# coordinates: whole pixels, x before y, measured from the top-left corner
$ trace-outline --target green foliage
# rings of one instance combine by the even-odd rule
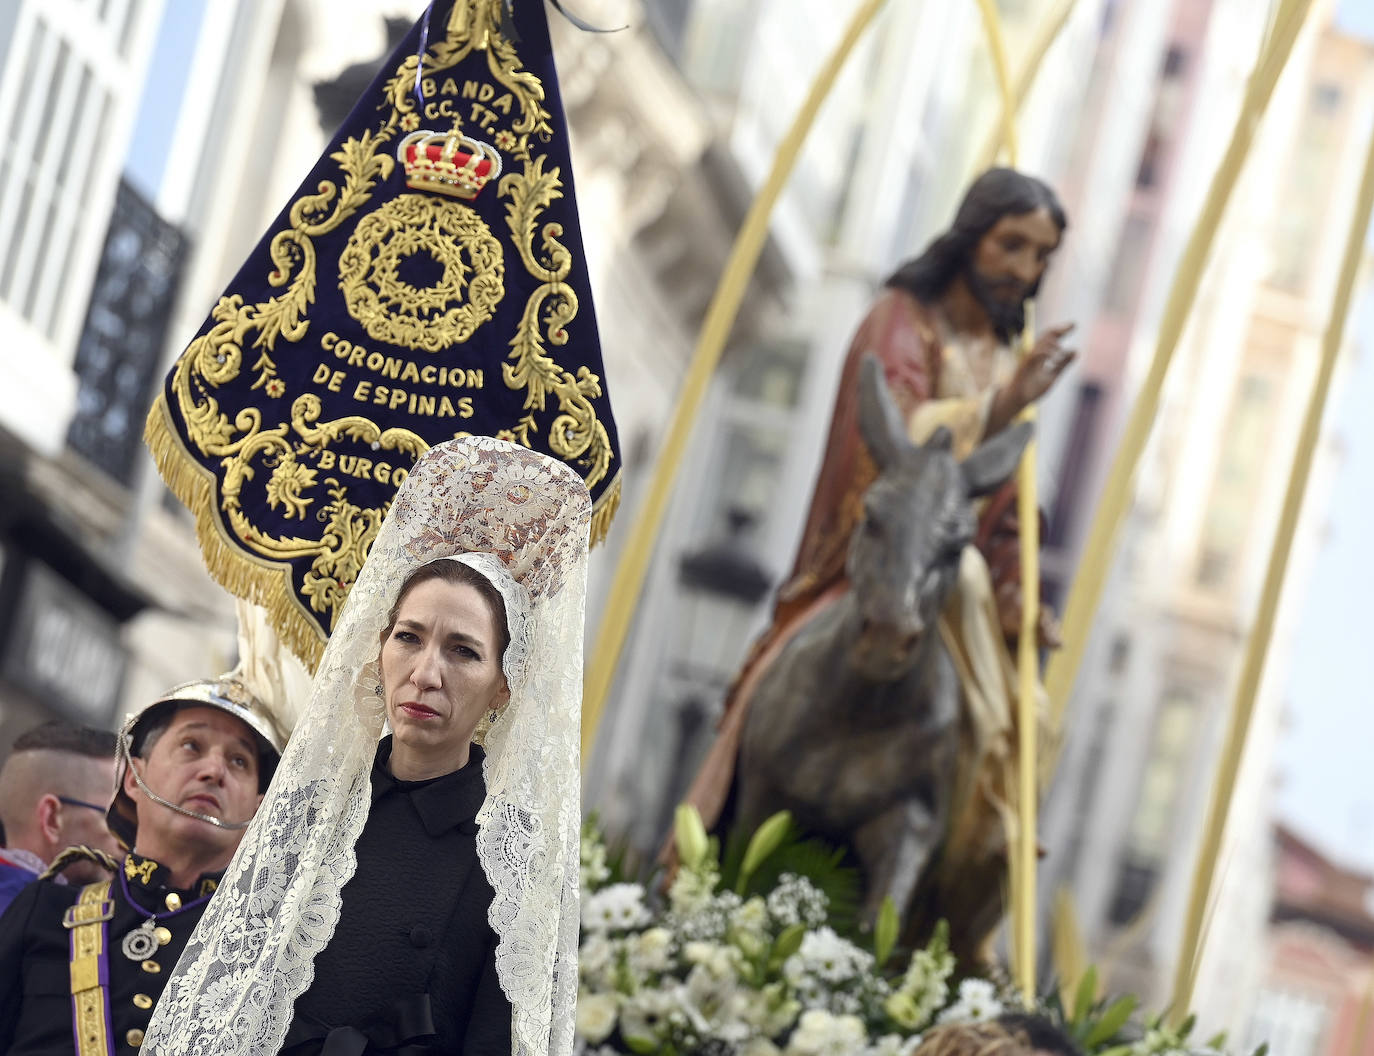
[[[804,838],[795,823],[790,820],[775,849],[765,857],[745,876],[743,868],[752,834],[735,827],[727,836],[721,866],[721,888],[733,890],[745,897],[757,894],[766,894],[775,888],[783,874],[790,873],[805,877],[827,896],[829,903],[830,925],[837,933],[851,937],[857,934],[860,882],[857,868],[849,862],[845,851],[817,838]]]
[[[743,895],[750,878],[768,858],[784,844],[793,828],[790,811],[780,811],[768,818],[757,830],[748,842],[735,885],[736,893]]]
[[[1076,990],[1072,1015],[1073,1021],[1080,1022],[1086,1019],[1095,1001],[1097,989],[1097,972],[1095,966],[1089,966],[1080,979]]]
[[[1097,999],[1099,977],[1095,966],[1089,966],[1075,985],[1071,1009],[1062,1008],[1059,986],[1051,986],[1042,1000],[1040,1011],[1053,1021],[1059,1023],[1083,1051],[1099,1056],[1123,1056],[1130,1051],[1136,1036],[1126,1036],[1129,1022],[1139,1003],[1135,995],[1126,995],[1113,999]]]
[[[881,968],[886,964],[896,944],[900,929],[900,920],[895,902],[890,895],[884,898],[874,930],[874,950],[876,964]]]
[[[706,858],[710,850],[709,840],[700,815],[694,806],[683,804],[676,807],[674,829],[678,856],[684,867],[696,870]]]
[[[1108,1005],[1097,1018],[1095,1022],[1089,1021],[1083,1040],[1084,1048],[1093,1049],[1110,1041],[1118,1035],[1128,1022],[1131,1015],[1138,1005],[1138,999],[1133,995],[1125,995]]]
[[[785,929],[779,934],[769,958],[770,965],[774,967],[780,966],[790,957],[799,951],[802,945],[807,929],[805,923],[798,923]]]

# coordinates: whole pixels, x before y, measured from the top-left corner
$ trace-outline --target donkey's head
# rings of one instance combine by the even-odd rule
[[[878,469],[878,477],[865,495],[863,515],[852,537],[847,566],[860,621],[860,634],[851,660],[863,676],[888,682],[904,674],[916,658],[925,633],[933,627],[956,580],[961,553],[974,537],[977,522],[973,500],[997,490],[1013,473],[1032,430],[1023,422],[985,442],[961,463],[953,456],[949,431],[939,427],[924,446],[912,443],[876,360],[870,357],[860,365],[859,429]]]

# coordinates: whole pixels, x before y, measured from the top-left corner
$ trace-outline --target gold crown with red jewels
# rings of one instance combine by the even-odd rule
[[[397,158],[405,168],[406,183],[410,188],[470,200],[475,199],[489,182],[499,176],[502,167],[499,152],[490,144],[476,140],[455,131],[439,132],[421,129],[409,134],[398,145]]]

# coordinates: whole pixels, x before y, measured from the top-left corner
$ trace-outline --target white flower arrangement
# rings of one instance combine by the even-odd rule
[[[694,810],[679,807],[675,830],[681,866],[663,897],[652,897],[643,885],[618,878],[594,823],[584,826],[581,856],[582,918],[576,1032],[581,1056],[911,1056],[926,1030],[937,1025],[992,1020],[1020,1003],[986,979],[966,976],[954,985],[956,966],[943,925],[900,966],[890,964],[899,929],[896,908],[887,902],[866,946],[839,932],[825,892],[809,877],[785,872],[766,890],[751,890],[749,880],[786,841],[791,821],[783,814],[768,820],[750,840],[732,890],[722,887],[721,863]],[[1175,1029],[1156,1018],[1139,1028],[1129,1025],[1136,998],[1098,999],[1096,973],[1090,968],[1078,982],[1076,997],[1055,1012],[1088,1056],[1225,1056],[1220,1038],[1203,1047],[1187,1042],[1192,1019]]]
[[[784,816],[766,822],[746,851],[739,890],[722,889],[719,864],[694,813],[678,813],[682,864],[657,910],[643,885],[613,879],[604,846],[593,826],[584,829],[582,853],[582,926],[576,1030],[586,1056],[625,1052],[679,1056],[695,1053],[729,1056],[909,1056],[918,1034],[946,1003],[953,962],[940,935],[928,948],[916,951],[901,973],[890,979],[878,969],[895,939],[895,917],[885,949],[864,949],[832,928],[827,896],[808,877],[785,873],[770,890],[744,898],[744,880],[785,838],[789,820]]]
[[[649,924],[651,916],[644,903],[645,891],[641,885],[628,883],[618,883],[607,886],[582,900],[582,926],[585,932],[627,931],[643,927]]]
[[[986,980],[972,978],[963,980],[960,984],[956,1001],[939,1014],[938,1021],[942,1023],[961,1022],[979,1022],[992,1019],[1004,1012],[1004,1006],[998,998],[995,986]]]

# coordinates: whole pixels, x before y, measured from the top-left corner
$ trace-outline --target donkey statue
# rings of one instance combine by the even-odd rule
[[[865,495],[863,516],[852,537],[847,562],[850,591],[809,619],[759,677],[742,734],[735,789],[736,820],[749,831],[777,810],[789,810],[803,830],[853,848],[864,875],[863,916],[871,922],[889,894],[905,919],[923,872],[946,833],[960,736],[962,688],[936,623],[957,578],[962,550],[973,541],[976,522],[974,500],[995,490],[1011,477],[1030,435],[1030,424],[1016,425],[984,443],[961,463],[951,454],[949,432],[939,428],[924,446],[911,443],[876,359],[861,365],[859,412],[860,431],[879,475]]]

